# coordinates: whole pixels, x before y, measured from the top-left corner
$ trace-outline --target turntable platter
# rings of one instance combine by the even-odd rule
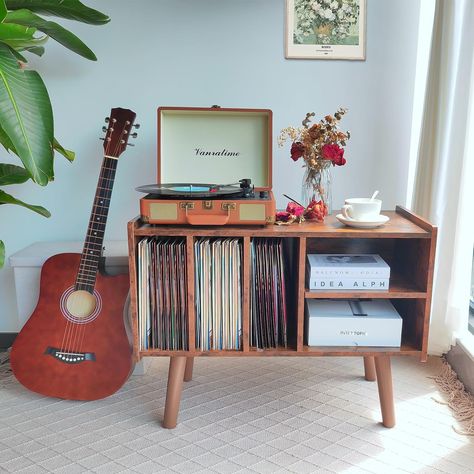
[[[165,184],[154,184],[144,185],[136,188],[137,191],[163,197],[171,197],[176,198],[185,197],[208,198],[220,196],[221,197],[241,194],[243,190],[239,187],[230,185],[202,184],[203,183],[169,183]]]

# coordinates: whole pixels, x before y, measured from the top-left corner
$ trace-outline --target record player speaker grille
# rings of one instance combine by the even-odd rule
[[[157,220],[167,220],[165,221],[173,220],[177,220],[178,216],[178,208],[176,203],[150,203],[150,218]]]
[[[239,207],[240,221],[256,221],[265,222],[266,216],[266,208],[264,204],[246,204],[242,203]]]

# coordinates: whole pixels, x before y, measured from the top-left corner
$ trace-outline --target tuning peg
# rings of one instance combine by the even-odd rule
[[[108,130],[106,126],[103,126],[102,129],[103,132],[107,132],[107,130]]]
[[[133,138],[137,138],[138,134],[135,132],[129,135],[129,136]]]
[[[105,141],[105,138],[103,137],[98,138],[103,141]]]
[[[105,123],[109,123],[110,119],[110,117],[106,117],[105,119]]]
[[[137,123],[132,126],[136,129],[139,129],[140,128],[140,124],[138,123]]]
[[[131,146],[131,147],[135,146],[135,144],[129,143],[127,143],[127,146]]]

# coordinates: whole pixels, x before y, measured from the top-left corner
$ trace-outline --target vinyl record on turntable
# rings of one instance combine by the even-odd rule
[[[181,197],[210,198],[219,196],[222,197],[242,194],[242,188],[238,186],[195,183],[166,183],[164,184],[154,184],[144,185],[136,188],[137,191],[163,197],[171,197],[179,199]]]

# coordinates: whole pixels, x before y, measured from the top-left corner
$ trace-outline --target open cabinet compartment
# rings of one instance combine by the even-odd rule
[[[381,297],[386,298],[388,293],[406,297],[417,297],[426,295],[428,284],[428,274],[426,270],[429,265],[430,239],[412,238],[403,239],[391,238],[344,238],[313,238],[307,239],[306,255],[311,254],[378,254],[390,267],[390,282],[388,292],[372,291],[373,298]],[[307,293],[306,297],[318,297],[322,290],[310,290],[306,289]],[[331,290],[323,293],[337,297],[343,297],[338,294],[349,293],[349,291],[337,291]],[[354,292],[355,295],[362,294]]]
[[[242,238],[234,237],[210,237],[205,236],[194,238],[193,250],[194,260],[194,287],[195,337],[195,351],[243,351],[243,342],[244,284],[244,244]]]
[[[137,333],[140,352],[157,351],[187,351],[189,347],[188,303],[187,298],[188,291],[186,238],[182,237],[149,236],[137,240],[136,251],[136,283]]]
[[[295,258],[297,246],[297,239],[291,238],[252,237],[250,241],[250,275],[249,340],[250,350],[259,351],[295,351],[296,347],[297,320],[296,316],[297,280],[297,268]]]

